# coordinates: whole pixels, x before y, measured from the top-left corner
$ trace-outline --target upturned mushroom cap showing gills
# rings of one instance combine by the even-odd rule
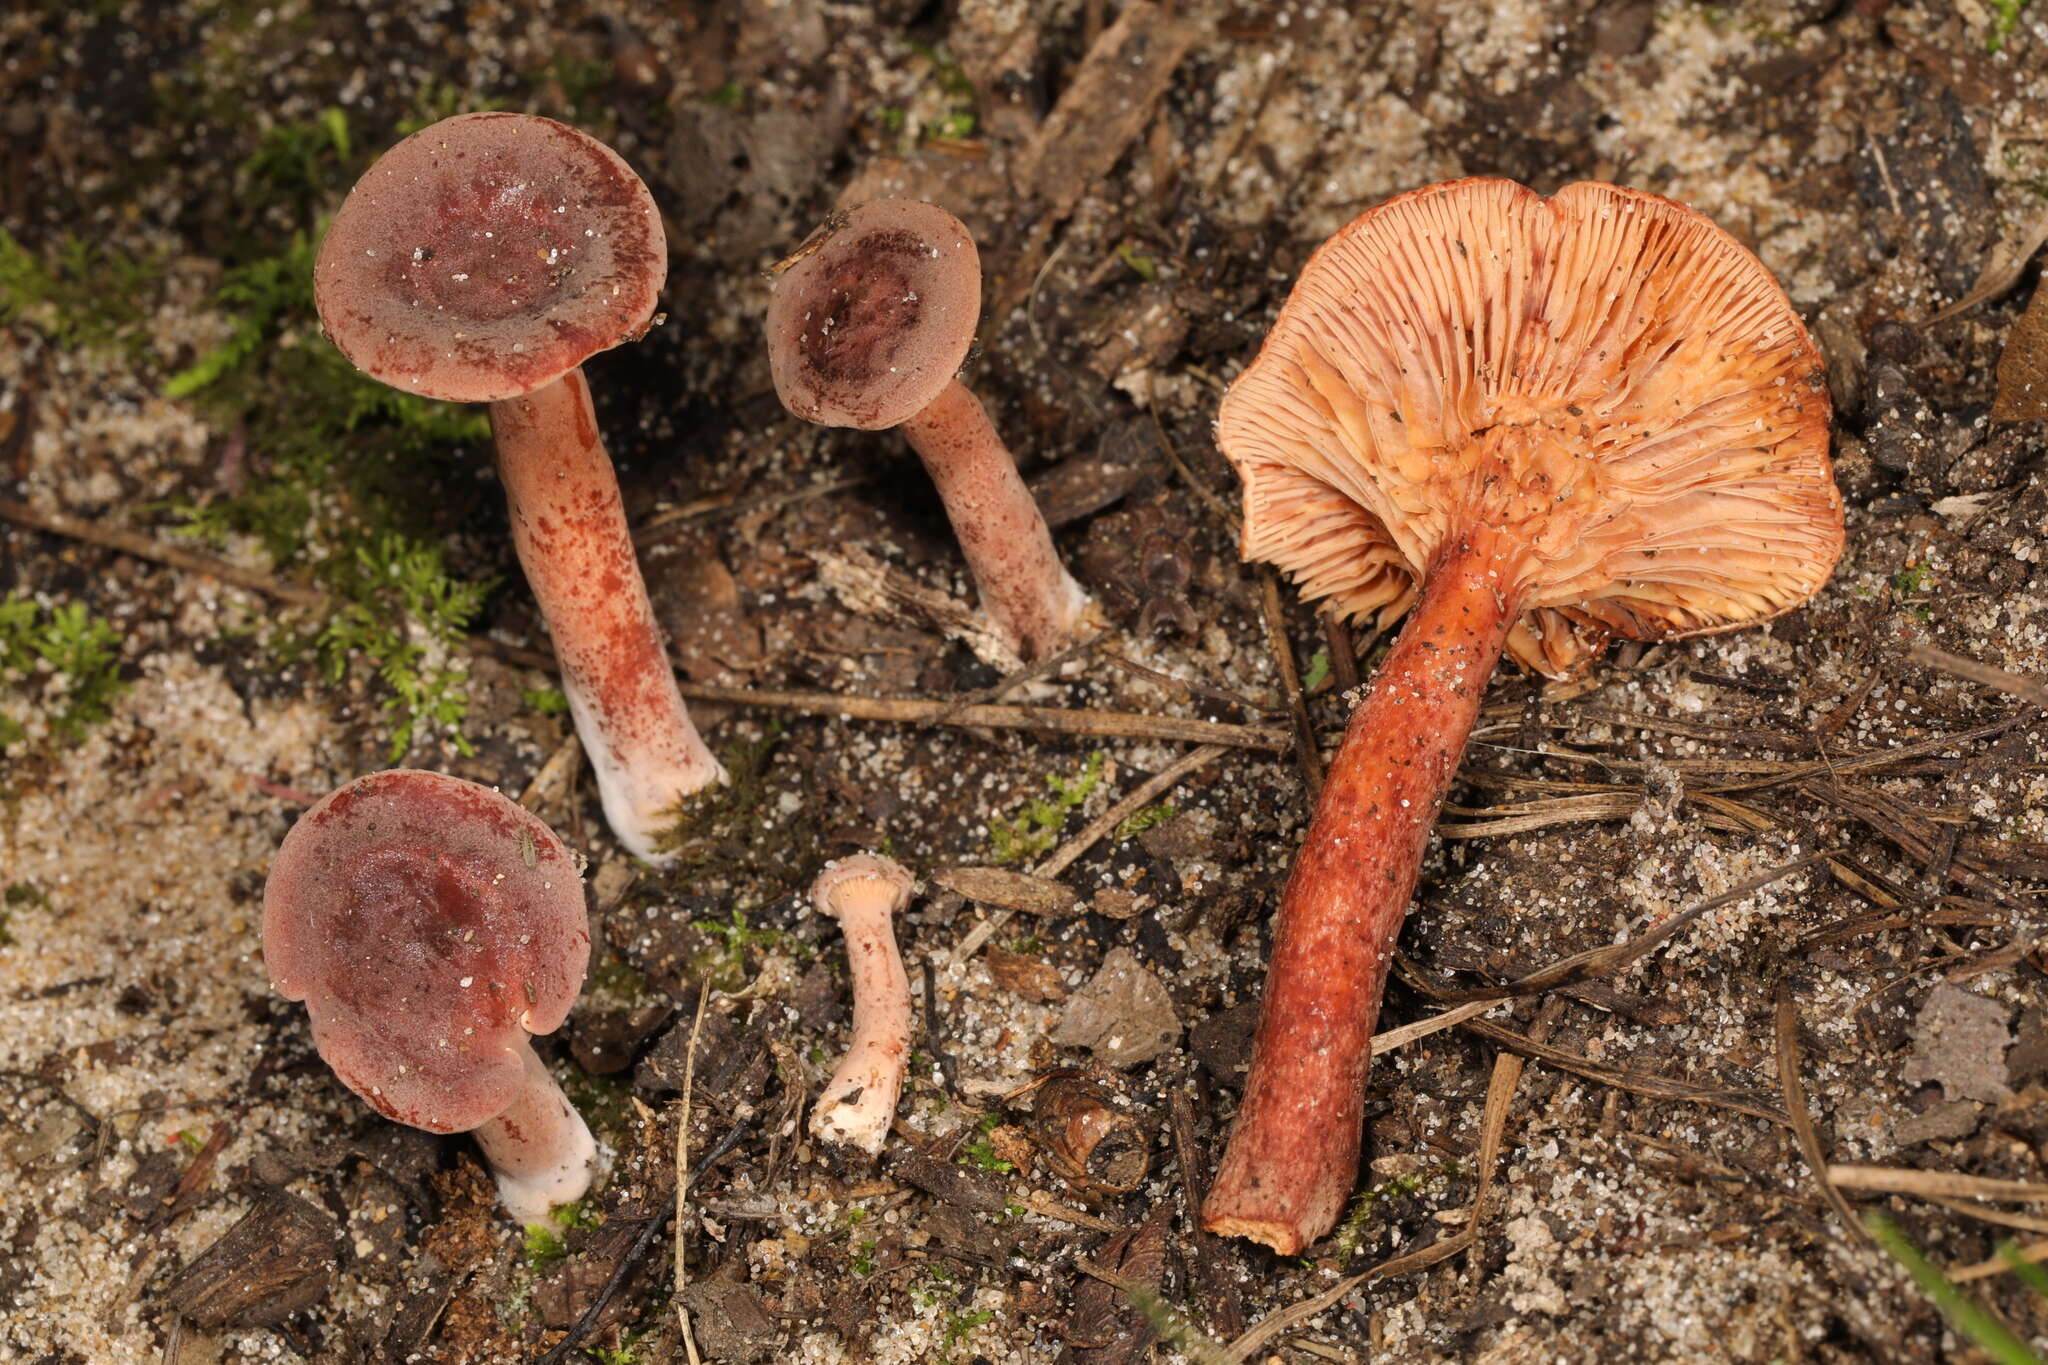
[[[766,325],[774,384],[783,403],[795,415],[818,424],[876,430],[897,426],[926,409],[953,379],[966,358],[979,318],[981,275],[977,247],[964,224],[932,203],[888,198],[864,204],[822,227],[796,254],[776,282]]]
[[[1822,360],[1777,283],[1753,256],[1701,214],[1659,196],[1598,183],[1571,184],[1548,199],[1506,179],[1467,179],[1416,190],[1365,213],[1314,253],[1258,356],[1222,402],[1217,437],[1245,483],[1243,557],[1273,563],[1341,614],[1387,624],[1407,609],[1446,538],[1469,526],[1495,527],[1520,546],[1521,614],[1507,640],[1507,651],[1535,671],[1559,677],[1596,656],[1609,638],[1667,639],[1741,627],[1797,607],[1825,582],[1843,546],[1843,513],[1828,459],[1828,397]]]
[[[410,136],[381,157],[344,200],[321,247],[314,274],[316,304],[329,337],[359,369],[388,384],[429,398],[492,402],[537,390],[594,354],[644,334],[666,275],[666,249],[658,212],[647,189],[617,154],[593,138],[548,118],[511,113],[479,113],[448,118]]]
[[[577,996],[587,966],[589,939],[578,862],[545,823],[488,788],[433,772],[400,769],[360,777],[313,805],[285,837],[266,885],[263,930],[265,963],[281,995],[306,1002],[317,1047],[338,1076],[373,1108],[399,1122],[442,1134],[474,1130],[507,1109],[526,1085],[530,1037],[559,1027]]]

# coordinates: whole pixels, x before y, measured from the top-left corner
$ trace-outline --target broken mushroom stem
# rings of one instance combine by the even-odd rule
[[[599,434],[587,381],[580,366],[533,392],[490,403],[489,412],[517,553],[550,632],[576,731],[590,756],[607,822],[634,855],[662,862],[653,838],[679,800],[726,777],[687,714],[638,565],[614,469]]]
[[[1044,518],[980,401],[955,378],[923,409],[899,427],[920,458],[940,495],[987,616],[1016,643],[1021,658],[1034,659],[1052,655],[1072,637],[1088,609],[1090,600],[1059,559]]]
[[[813,1108],[809,1130],[820,1140],[854,1146],[871,1155],[879,1151],[891,1126],[903,1083],[913,1021],[908,979],[895,937],[892,919],[907,903],[916,883],[907,869],[885,856],[867,853],[830,863],[812,885],[812,900],[819,913],[838,919],[844,935],[854,998],[852,1035],[847,1052]]]
[[[1205,1228],[1220,1235],[1249,1237],[1290,1256],[1337,1220],[1356,1180],[1370,1044],[1395,943],[1419,874],[1423,850],[1517,613],[1519,543],[1498,533],[1474,530],[1450,540],[1427,576],[1419,603],[1347,727],[1280,905],[1251,1068],[1228,1148],[1203,1210]]]
[[[543,1223],[555,1208],[580,1198],[587,1191],[597,1160],[597,1146],[586,1124],[529,1043],[520,1042],[514,1048],[522,1054],[522,1085],[507,1108],[472,1131],[496,1177],[502,1206],[523,1224]]]

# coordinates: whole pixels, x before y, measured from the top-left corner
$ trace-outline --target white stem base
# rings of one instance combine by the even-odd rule
[[[658,868],[674,860],[675,853],[658,851],[656,837],[675,822],[669,812],[683,800],[708,786],[724,783],[729,776],[693,729],[629,757],[607,740],[602,721],[566,670],[561,681],[574,725],[589,758],[608,826],[621,845],[632,855]]]
[[[586,1124],[529,1045],[525,1050],[526,1086],[508,1108],[473,1132],[497,1180],[501,1203],[514,1218],[525,1224],[543,1222],[555,1207],[581,1198],[588,1190],[597,1168],[597,1146]]]

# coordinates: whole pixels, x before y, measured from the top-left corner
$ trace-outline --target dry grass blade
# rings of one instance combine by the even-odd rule
[[[1044,658],[1025,665],[1004,677],[988,688],[964,694],[950,704],[948,709],[934,717],[929,724],[950,724],[958,713],[973,706],[996,702],[1019,687],[1055,673],[1068,662],[1089,652],[1108,635],[1106,631],[1097,631]]]
[[[1497,1006],[1500,1002],[1496,1000],[1482,1000],[1456,1006],[1423,1020],[1377,1034],[1371,1038],[1369,1056],[1376,1058],[1419,1039],[1456,1026]]]
[[[2025,1231],[2048,1233],[2048,1218],[1991,1209],[1950,1197],[1935,1195],[1925,1197],[1927,1201],[1979,1221]]]
[[[1294,742],[1287,730],[1136,713],[1024,706],[970,705],[905,698],[871,698],[824,693],[711,686],[682,681],[679,688],[688,700],[719,702],[737,706],[900,723],[1034,731],[1113,738],[1164,740],[1283,752]],[[97,525],[12,500],[0,499],[0,518],[245,588],[293,605],[324,609],[334,601],[327,593],[167,544],[136,532]],[[553,673],[559,669],[552,655],[475,636],[469,647],[507,661]]]
[[[1707,790],[1717,794],[1754,790],[1812,778],[1830,778],[1887,767],[1910,759],[1929,755],[2004,734],[2030,718],[2023,712],[1993,722],[1891,749],[1807,763],[1782,765],[1782,771],[1756,780],[1718,785]],[[1683,771],[1681,760],[1668,765]],[[1761,765],[1750,765],[1750,771],[1761,771]]]
[[[1727,891],[1679,912],[1632,939],[1566,957],[1502,985],[1454,991],[1438,990],[1410,969],[1403,971],[1404,978],[1439,1002],[1491,1001],[1546,992],[1562,986],[1612,975],[1670,938],[1707,913],[1739,901],[1787,877],[1838,855],[1834,850],[1813,853],[1758,875]]]
[[[1679,774],[1709,779],[1739,777],[1744,780],[1722,782],[1688,790],[1688,798],[1761,790],[1787,783],[1884,769],[2001,735],[2034,718],[2034,711],[2025,709],[1996,721],[1885,750],[1833,755],[1820,761],[1760,760],[1737,758],[1662,758],[1655,763]],[[1531,751],[1548,760],[1593,766],[1615,775],[1643,773],[1650,763],[1598,753],[1579,752],[1553,743]],[[1501,775],[1479,770],[1460,770],[1461,780],[1499,783]],[[1478,744],[1474,747],[1503,747]]]
[[[1270,566],[1261,566],[1263,616],[1269,647],[1280,676],[1283,698],[1289,709],[1295,732],[1295,748],[1311,806],[1319,800],[1323,783],[1321,755],[1307,707],[1291,644],[1287,636],[1284,609],[1279,589],[1278,576]]]
[[[1872,1237],[1838,1187],[1829,1178],[1826,1156],[1812,1120],[1800,1067],[1797,1004],[1789,981],[1781,980],[1777,987],[1775,1006],[1776,1053],[1780,1085],[1791,1127],[1805,1161],[1828,1202],[1858,1241],[1872,1246]]]
[[[1185,463],[1154,408],[1148,405],[1147,412],[1162,449],[1185,485],[1230,533],[1233,543],[1241,539],[1241,522],[1233,510],[1200,480]]]
[[[2048,684],[1990,665],[1923,644],[1917,644],[1908,649],[1909,660],[2014,696],[2033,705],[2048,709]]]
[[[848,491],[873,481],[876,475],[864,474],[814,484],[805,488],[741,496],[732,494],[700,499],[691,503],[659,510],[633,529],[632,536],[636,549],[658,543],[683,529],[686,523],[740,515]]]
[[[687,1281],[685,1257],[687,1220],[686,1211],[691,1182],[687,1159],[689,1131],[693,1098],[695,1061],[708,999],[709,984],[707,980],[700,983],[686,1055],[675,1154],[675,1227],[673,1269],[674,1296],[679,1327],[691,1365],[700,1365],[688,1308],[683,1296]]]
[[[1828,1167],[1828,1179],[1841,1188],[1930,1197],[1941,1196],[2015,1202],[2048,1202],[2048,1184],[1897,1167],[1847,1164]]]
[[[1744,749],[1760,747],[1813,752],[1816,746],[1811,736],[1761,728],[1686,721],[1667,717],[1648,716],[1596,707],[1579,707],[1571,712],[1570,718],[1650,733],[1670,735],[1726,744]]]
[[[686,699],[727,703],[738,706],[911,724],[942,724],[970,728],[1015,729],[1119,739],[1153,739],[1282,752],[1293,742],[1289,732],[1280,729],[1129,712],[1078,710],[1016,705],[976,705],[956,710],[952,703],[905,698],[874,698],[823,693],[727,687],[682,683],[679,688]]]
[[[325,607],[333,600],[325,592],[282,580],[128,530],[97,524],[9,499],[0,499],[0,517],[24,526],[125,553],[132,556],[238,586],[296,606]]]
[[[1538,1060],[1587,1079],[1653,1098],[1719,1107],[1784,1126],[1791,1126],[1788,1117],[1749,1093],[1721,1087],[1708,1086],[1643,1072],[1605,1066],[1481,1019],[1466,1020],[1459,1026],[1534,1060]]]
[[[1618,792],[1566,797],[1550,797],[1486,808],[1466,808],[1446,804],[1444,812],[1462,817],[1496,817],[1492,818],[1467,818],[1458,823],[1440,822],[1435,832],[1440,839],[1453,840],[1500,837],[1536,831],[1560,825],[1625,819],[1642,806],[1642,798],[1635,793]]]
[[[2002,1256],[1994,1256],[1987,1260],[1946,1272],[1952,1281],[1960,1283],[1974,1281],[2012,1270],[2011,1263]],[[2048,1259],[2048,1239],[2019,1245],[2014,1249],[2021,1262],[2037,1263]]]
[[[1625,819],[1643,807],[1640,792],[1602,788],[1577,794],[1552,796],[1476,809],[1445,803],[1444,812],[1464,818],[1464,823],[1439,823],[1435,833],[1442,839],[1466,839],[1504,836],[1535,831],[1559,825]],[[1703,794],[1688,796],[1706,828],[1724,832],[1751,832],[1778,827],[1779,821],[1758,809],[1723,797]]]

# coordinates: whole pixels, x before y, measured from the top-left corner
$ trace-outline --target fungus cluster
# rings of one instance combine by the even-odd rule
[[[1829,406],[1821,359],[1783,294],[1759,261],[1698,213],[1650,194],[1590,183],[1545,198],[1504,179],[1430,185],[1369,210],[1314,253],[1260,352],[1223,399],[1217,438],[1244,481],[1243,557],[1275,564],[1336,616],[1408,623],[1351,719],[1282,898],[1252,1066],[1203,1225],[1293,1254],[1332,1227],[1356,1179],[1370,1034],[1429,832],[1501,654],[1552,677],[1589,664],[1612,638],[1667,639],[1737,628],[1791,610],[1824,583],[1843,545],[1842,511],[1827,456]],[[405,139],[366,173],[338,214],[316,264],[316,297],[328,334],[363,371],[414,394],[488,404],[519,555],[553,638],[611,827],[632,852],[651,858],[662,811],[722,775],[685,712],[640,575],[580,363],[645,331],[666,273],[663,234],[649,193],[610,149],[549,119],[469,114]],[[531,1219],[587,1185],[595,1147],[527,1040],[560,1024],[586,967],[588,939],[575,860],[545,826],[491,791],[428,772],[396,771],[359,779],[316,805],[285,839],[265,898],[265,956],[281,993],[306,1002],[318,1046],[342,1079],[386,1116],[438,1132],[475,1131],[512,1211]],[[1052,655],[1092,612],[985,410],[957,377],[979,322],[980,258],[966,227],[933,204],[880,199],[835,217],[780,268],[766,325],[774,387],[790,413],[824,426],[902,430],[936,484],[989,617],[1021,660]],[[913,1016],[892,922],[915,884],[896,862],[869,853],[827,865],[811,895],[844,929],[855,998],[852,1044],[811,1114],[815,1136],[873,1153],[884,1143],[900,1093]]]
[[[791,414],[821,425],[876,430],[898,427],[921,458],[937,489],[974,580],[983,609],[1022,660],[1044,657],[1066,644],[1086,619],[1090,601],[1060,560],[1043,517],[981,403],[956,377],[972,343],[979,317],[981,272],[976,244],[961,221],[931,203],[884,198],[866,203],[819,229],[778,275],[767,319],[769,355],[776,391]]]
[[[1700,214],[1656,195],[1586,182],[1546,199],[1505,179],[1469,179],[1420,189],[1367,211],[1311,258],[1258,356],[1223,399],[1217,436],[1244,481],[1243,556],[1274,563],[1343,617],[1409,621],[1348,725],[1279,907],[1255,1053],[1224,1161],[1202,1211],[1205,1227],[1293,1254],[1332,1227],[1355,1182],[1369,1046],[1391,955],[1432,826],[1501,652],[1553,677],[1593,660],[1610,637],[1669,640],[1762,622],[1807,600],[1825,581],[1843,546],[1842,510],[1828,458],[1829,404],[1822,361],[1779,287],[1755,257]]]
[[[653,861],[664,811],[724,775],[688,717],[638,568],[614,471],[600,438],[582,361],[646,332],[666,273],[666,247],[656,206],[641,180],[605,145],[558,122],[528,115],[484,113],[445,119],[401,141],[368,170],[339,208],[315,264],[315,298],[326,333],[358,369],[394,387],[431,398],[487,403],[519,558],[551,634],[572,716],[592,762],[608,823],[629,851]]]
[[[359,777],[313,805],[286,835],[265,885],[263,958],[278,993],[306,1005],[316,1047],[340,1080],[386,1118],[436,1133],[472,1132],[496,1175],[503,1204],[518,1219],[532,1223],[587,1190],[597,1154],[590,1132],[535,1053],[530,1038],[558,1028],[576,999],[588,963],[589,937],[578,861],[542,821],[492,790],[442,774],[404,768]]]

